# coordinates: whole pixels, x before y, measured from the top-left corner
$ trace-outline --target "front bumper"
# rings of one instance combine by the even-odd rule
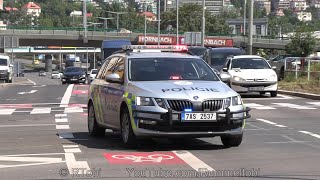
[[[85,83],[86,82],[86,78],[82,77],[84,78],[62,78],[62,81],[68,83]]]
[[[277,81],[269,81],[265,82],[233,82],[231,83],[231,87],[234,91],[239,92],[264,92],[277,91],[278,87]]]
[[[168,137],[180,136],[187,137],[210,137],[226,135],[230,135],[241,134],[245,123],[245,119],[252,117],[249,113],[251,109],[247,106],[245,109],[231,112],[228,107],[225,112],[197,112],[200,113],[216,113],[216,121],[202,121],[184,122],[181,118],[181,114],[184,112],[176,112],[169,109],[167,113],[153,112],[149,111],[133,110],[133,114],[134,122],[137,127],[133,129],[136,136]]]
[[[1,73],[0,75],[0,79],[3,80],[4,80],[8,79],[9,75],[8,73]]]

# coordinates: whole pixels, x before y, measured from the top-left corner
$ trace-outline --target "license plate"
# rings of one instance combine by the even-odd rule
[[[182,121],[215,121],[216,119],[216,113],[182,113],[181,116]]]
[[[71,81],[76,81],[78,79],[71,79]]]
[[[248,87],[249,91],[263,91],[264,89],[264,87],[249,87],[249,89]]]

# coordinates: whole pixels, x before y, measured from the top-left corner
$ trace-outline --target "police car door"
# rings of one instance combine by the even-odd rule
[[[111,70],[106,73],[109,74],[118,74],[120,78],[121,82],[108,81],[108,85],[106,90],[103,92],[107,93],[105,95],[107,99],[105,106],[107,107],[105,109],[107,113],[108,122],[110,122],[112,126],[119,127],[120,127],[120,108],[121,104],[122,96],[124,93],[124,85],[125,65],[125,58],[121,56],[117,56],[116,61],[114,61],[115,64],[109,69]]]

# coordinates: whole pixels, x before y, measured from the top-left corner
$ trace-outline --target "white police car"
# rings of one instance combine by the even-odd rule
[[[226,146],[239,146],[242,140],[245,123],[245,119],[250,118],[249,112],[250,108],[244,106],[240,96],[228,86],[222,82],[206,62],[199,57],[186,54],[187,47],[183,46],[141,46],[133,45],[131,46],[124,46],[122,51],[119,51],[108,57],[100,69],[95,79],[90,86],[88,106],[88,126],[89,134],[93,136],[105,135],[105,129],[108,128],[121,131],[122,140],[125,144],[130,145],[135,144],[135,140],[140,137],[148,138],[157,137],[208,137],[221,136],[222,143]]]

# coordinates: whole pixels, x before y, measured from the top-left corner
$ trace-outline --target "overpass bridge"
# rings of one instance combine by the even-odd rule
[[[138,33],[132,32],[128,33],[118,32],[96,31],[88,31],[86,40],[84,37],[84,30],[79,30],[69,29],[63,28],[65,29],[54,29],[50,30],[34,29],[0,29],[0,36],[17,36],[19,39],[19,46],[62,46],[91,47],[101,47],[101,41],[106,40],[122,39],[126,39],[131,40],[134,44],[137,40],[138,35],[143,35],[143,33]],[[257,48],[274,49],[284,50],[286,45],[290,42],[289,40],[269,39],[257,38],[253,38],[253,48]],[[207,38],[214,38],[233,39],[234,45],[240,47],[241,43],[248,42],[248,38],[239,36],[207,36]],[[171,36],[175,37],[175,34],[161,34],[161,36]],[[158,36],[154,33],[149,33],[146,35],[151,35]]]

